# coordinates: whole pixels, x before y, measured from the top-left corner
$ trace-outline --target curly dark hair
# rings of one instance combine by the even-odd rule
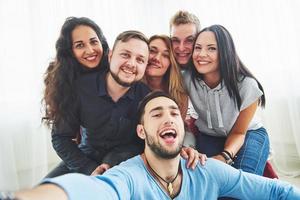
[[[61,121],[66,122],[70,122],[74,121],[75,115],[74,111],[76,107],[76,91],[75,82],[79,75],[83,73],[97,71],[108,70],[108,57],[109,47],[101,29],[97,24],[88,18],[84,17],[76,18],[78,17],[68,17],[65,21],[61,29],[60,35],[56,43],[56,57],[49,65],[46,71],[44,79],[45,88],[44,93],[43,102],[45,109],[45,116],[43,120],[48,127],[52,124]],[[101,60],[98,66],[92,69],[89,69],[78,62],[73,53],[72,48],[72,31],[80,25],[89,26],[95,31],[102,45],[103,53]]]

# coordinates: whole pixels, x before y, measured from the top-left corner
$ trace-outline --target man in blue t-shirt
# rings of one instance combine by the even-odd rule
[[[168,95],[162,92],[155,91],[149,94],[142,100],[139,106],[138,113],[139,124],[137,126],[137,133],[139,137],[145,141],[145,149],[143,154],[130,159],[106,171],[103,175],[95,176],[87,176],[79,174],[70,174],[51,179],[45,180],[43,184],[32,190],[16,193],[17,199],[69,199],[73,200],[88,199],[170,199],[216,199],[221,196],[233,197],[240,199],[300,199],[300,190],[286,183],[275,180],[269,179],[235,169],[215,159],[209,159],[204,167],[198,164],[194,171],[185,167],[186,161],[180,157],[180,153],[182,146],[184,135],[184,126],[177,103]]]

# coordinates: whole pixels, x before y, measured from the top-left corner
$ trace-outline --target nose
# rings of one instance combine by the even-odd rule
[[[133,57],[129,58],[127,61],[127,65],[131,67],[134,67],[136,64],[135,58]]]
[[[159,64],[161,60],[161,54],[159,53],[157,53],[153,58],[152,60],[157,64]]]
[[[179,48],[180,51],[184,51],[185,48],[184,41],[180,41]]]
[[[169,113],[165,115],[165,120],[164,124],[167,125],[173,125],[174,123],[172,115]]]
[[[86,53],[93,53],[94,51],[94,50],[92,46],[88,44],[86,48]]]
[[[204,57],[208,55],[206,50],[202,49],[201,50],[199,53],[199,56],[202,57]]]

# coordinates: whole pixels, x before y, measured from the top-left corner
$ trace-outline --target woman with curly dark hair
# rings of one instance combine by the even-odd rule
[[[44,122],[52,129],[52,133],[55,132],[55,128],[60,124],[68,124],[71,126],[76,121],[78,121],[75,111],[77,107],[76,94],[76,80],[81,76],[88,73],[93,73],[108,70],[108,59],[109,47],[101,29],[97,24],[88,18],[83,17],[79,18],[75,17],[68,17],[61,28],[60,36],[56,42],[56,56],[53,62],[50,63],[45,74],[44,84],[45,83],[44,99],[45,113]],[[48,177],[53,177],[62,174],[64,170],[58,167],[49,174]],[[78,127],[77,133],[73,133],[76,137],[80,132],[80,127]],[[60,154],[60,158],[64,159]]]

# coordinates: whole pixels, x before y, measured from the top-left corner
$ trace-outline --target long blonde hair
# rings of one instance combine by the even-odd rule
[[[157,39],[161,39],[165,44],[169,52],[170,65],[168,69],[164,75],[163,76],[163,84],[168,90],[169,95],[173,98],[178,102],[182,116],[185,117],[187,108],[187,94],[184,88],[181,73],[179,69],[179,67],[175,59],[174,53],[171,45],[171,41],[169,37],[166,35],[154,35],[150,37],[149,42],[149,43],[154,40]]]

